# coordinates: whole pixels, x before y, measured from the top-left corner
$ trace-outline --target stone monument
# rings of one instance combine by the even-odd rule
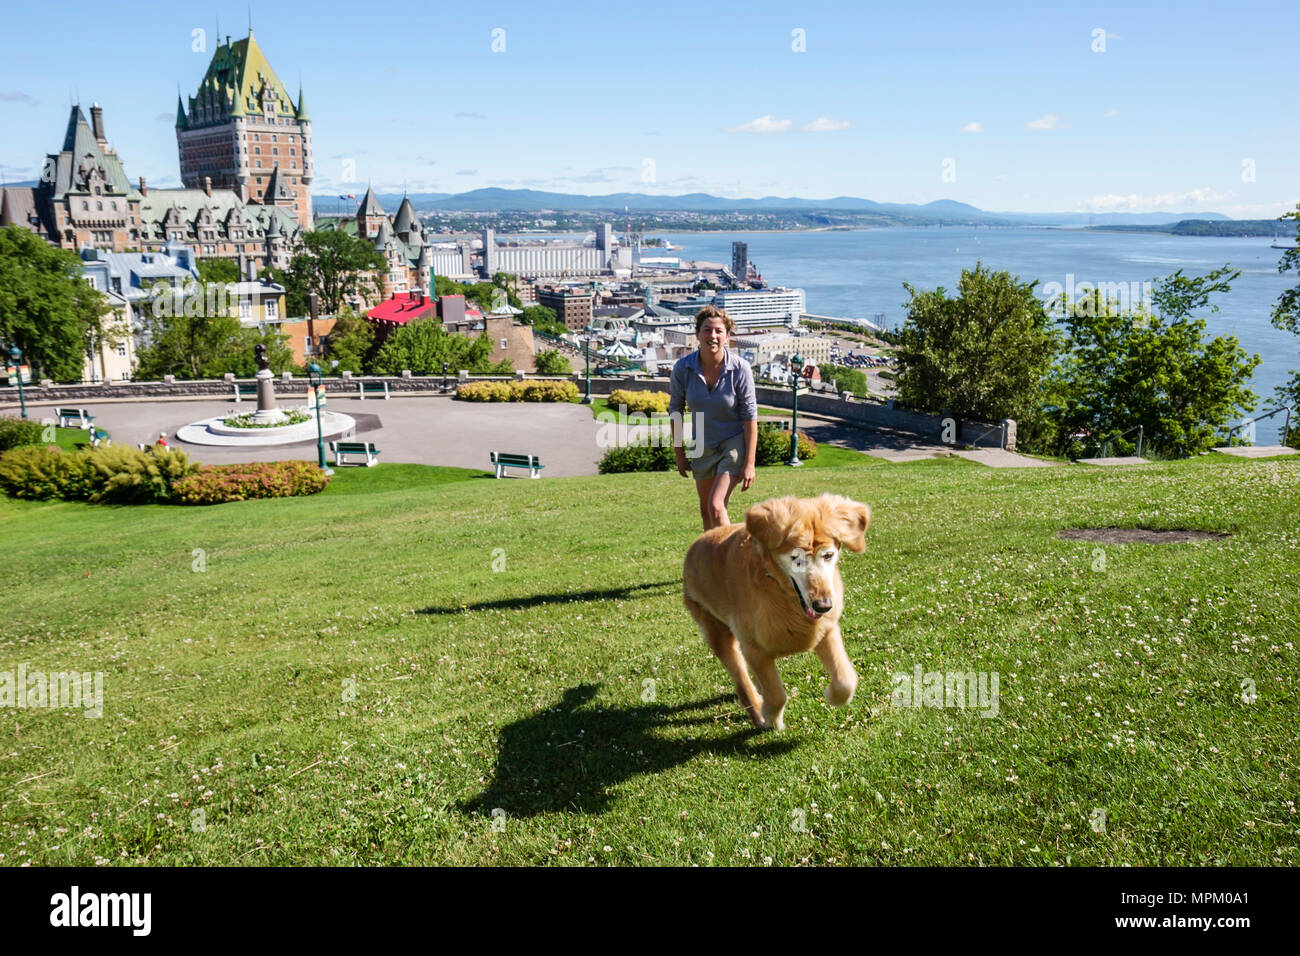
[[[256,374],[258,407],[253,416],[253,421],[258,424],[277,424],[286,421],[286,415],[277,408],[272,373],[270,369],[265,344],[257,344],[255,351],[259,370]]]

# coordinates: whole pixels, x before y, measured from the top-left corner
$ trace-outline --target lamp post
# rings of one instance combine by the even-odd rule
[[[583,330],[584,334],[584,355],[586,363],[586,392],[585,396],[582,400],[582,404],[588,405],[592,404],[591,385],[590,352],[591,337],[595,330],[589,323]]]
[[[443,375],[442,391],[447,391],[448,385],[447,378],[449,367],[449,363],[443,361],[442,365]]]
[[[15,345],[10,350],[10,356],[13,361],[15,376],[20,400],[21,416],[24,420],[28,417],[25,405],[25,398],[23,389],[21,360],[22,354],[21,349]]]
[[[802,357],[796,353],[791,359],[792,407],[793,412],[791,430],[790,459],[784,464],[791,467],[799,467],[803,464],[798,457],[797,418],[798,406],[798,395],[799,379],[802,368]]]
[[[321,367],[314,360],[308,368],[309,383],[312,388],[313,402],[318,431],[318,465],[326,475],[333,475],[333,470],[328,467],[326,461],[321,418],[321,407],[324,390]]]

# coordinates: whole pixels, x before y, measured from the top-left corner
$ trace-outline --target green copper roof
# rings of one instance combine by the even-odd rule
[[[296,115],[298,120],[303,121],[308,121],[310,119],[305,106],[305,101],[300,83],[299,97],[297,103],[297,108]]]
[[[187,126],[187,122],[182,98],[178,91],[178,96],[177,117],[175,126],[179,129],[185,129]]]
[[[269,94],[276,115],[305,119],[305,111],[301,114],[272,68],[250,30],[248,37],[233,43],[219,45],[195,96],[190,96],[188,126],[193,127],[223,122],[232,117],[263,114],[263,96]]]

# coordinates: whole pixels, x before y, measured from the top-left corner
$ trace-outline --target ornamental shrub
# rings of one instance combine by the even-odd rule
[[[639,391],[618,389],[612,392],[608,399],[610,406],[617,407],[624,404],[629,412],[637,412],[649,414],[667,412],[670,399],[669,393],[657,391]]]
[[[570,381],[541,380],[536,381],[486,382],[469,383],[458,388],[456,397],[462,400],[480,402],[502,402],[515,401],[538,402],[572,402],[578,398],[578,387]]]
[[[639,472],[671,471],[676,469],[675,458],[672,448],[667,444],[637,446],[633,445],[614,447],[607,450],[597,466],[600,474]]]
[[[134,504],[167,501],[175,482],[197,470],[183,451],[154,446],[147,451],[121,446],[105,446],[66,454],[55,446],[29,446],[10,450],[0,457],[0,487],[13,498],[87,500],[97,503]]]
[[[774,423],[767,422],[759,424],[758,443],[755,461],[756,465],[775,465],[788,460],[790,445],[789,431],[778,428]],[[815,441],[803,432],[798,430],[798,456],[801,461],[815,457],[817,453]]]
[[[44,426],[39,422],[26,420],[9,416],[0,416],[0,452],[23,446],[35,445],[41,443],[42,435]]]
[[[318,493],[329,484],[330,478],[314,463],[306,461],[279,461],[275,462],[205,466],[196,473],[178,481],[173,487],[174,500],[181,504],[206,505],[261,498],[301,496]]]

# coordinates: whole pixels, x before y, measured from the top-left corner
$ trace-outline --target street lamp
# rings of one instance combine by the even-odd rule
[[[443,375],[442,391],[447,391],[448,387],[447,377],[449,368],[449,363],[443,361],[442,365]]]
[[[28,417],[25,405],[25,398],[23,388],[21,360],[22,354],[21,349],[15,345],[10,350],[10,356],[13,361],[15,376],[20,399],[21,416],[24,420]]]
[[[586,363],[586,392],[585,396],[582,400],[582,404],[588,405],[592,404],[591,385],[590,354],[590,345],[592,335],[595,331],[594,327],[589,324],[583,329],[584,334],[584,355]]]
[[[333,475],[333,470],[328,467],[326,461],[321,419],[321,407],[324,402],[324,388],[321,367],[314,360],[308,368],[309,384],[312,390],[313,403],[318,432],[318,465],[326,475]]]
[[[791,467],[799,467],[803,464],[798,457],[797,415],[798,409],[798,392],[800,373],[802,369],[802,357],[796,353],[790,360],[792,395],[792,416],[790,454],[790,458],[785,464]]]

